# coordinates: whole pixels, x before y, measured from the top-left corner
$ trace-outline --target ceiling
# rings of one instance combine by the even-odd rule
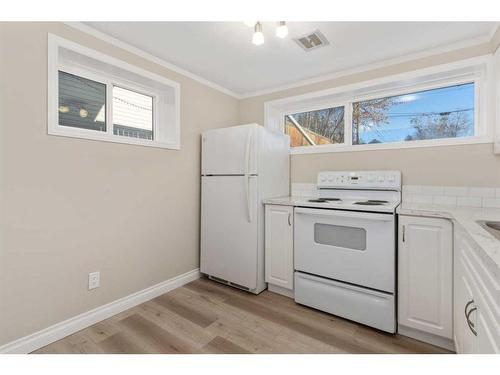
[[[495,22],[288,22],[289,36],[281,40],[274,35],[276,22],[263,22],[265,44],[258,46],[251,43],[253,29],[242,22],[86,22],[87,25],[227,89],[240,96],[247,96],[257,92],[269,90],[301,81],[350,69],[458,43],[479,41],[490,37],[497,26]],[[291,39],[319,29],[331,43],[325,47],[306,53]]]

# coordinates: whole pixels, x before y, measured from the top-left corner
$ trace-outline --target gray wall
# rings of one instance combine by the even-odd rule
[[[204,129],[236,125],[238,118],[237,100],[160,66],[112,46],[60,23],[0,23],[0,298],[0,345],[199,267],[200,133]],[[181,151],[60,137],[47,135],[47,32],[53,33],[174,80],[181,84]],[[87,292],[87,274],[98,269],[101,273],[101,288]]]

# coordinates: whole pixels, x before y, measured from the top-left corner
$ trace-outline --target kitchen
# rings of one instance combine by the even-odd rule
[[[500,354],[500,24],[496,21],[429,22],[298,21],[96,22],[0,22],[2,154],[1,182],[2,220],[0,276],[0,354],[77,354]]]

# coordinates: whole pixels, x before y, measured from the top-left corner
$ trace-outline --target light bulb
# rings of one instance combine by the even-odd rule
[[[276,36],[280,38],[285,38],[288,34],[288,28],[285,22],[284,21],[280,21],[276,29]]]
[[[81,108],[79,112],[80,117],[85,118],[88,116],[88,111],[86,109],[82,108]]]
[[[62,105],[58,107],[60,108],[58,109],[60,113],[68,113],[70,110],[68,106],[66,106]]]
[[[252,39],[252,43],[256,45],[260,45],[264,43],[264,36],[262,32],[262,25],[258,21],[255,25],[254,29],[254,33]]]
[[[256,21],[245,21],[243,22],[246,26],[250,27],[254,27],[256,23]]]

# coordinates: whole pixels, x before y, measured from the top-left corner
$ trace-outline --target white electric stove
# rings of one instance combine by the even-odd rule
[[[396,300],[395,296],[396,254],[396,207],[401,203],[401,175],[399,171],[346,171],[341,172],[319,172],[317,186],[320,198],[305,198],[296,202],[294,234],[295,299],[299,303],[309,306],[389,332],[396,332]]]

